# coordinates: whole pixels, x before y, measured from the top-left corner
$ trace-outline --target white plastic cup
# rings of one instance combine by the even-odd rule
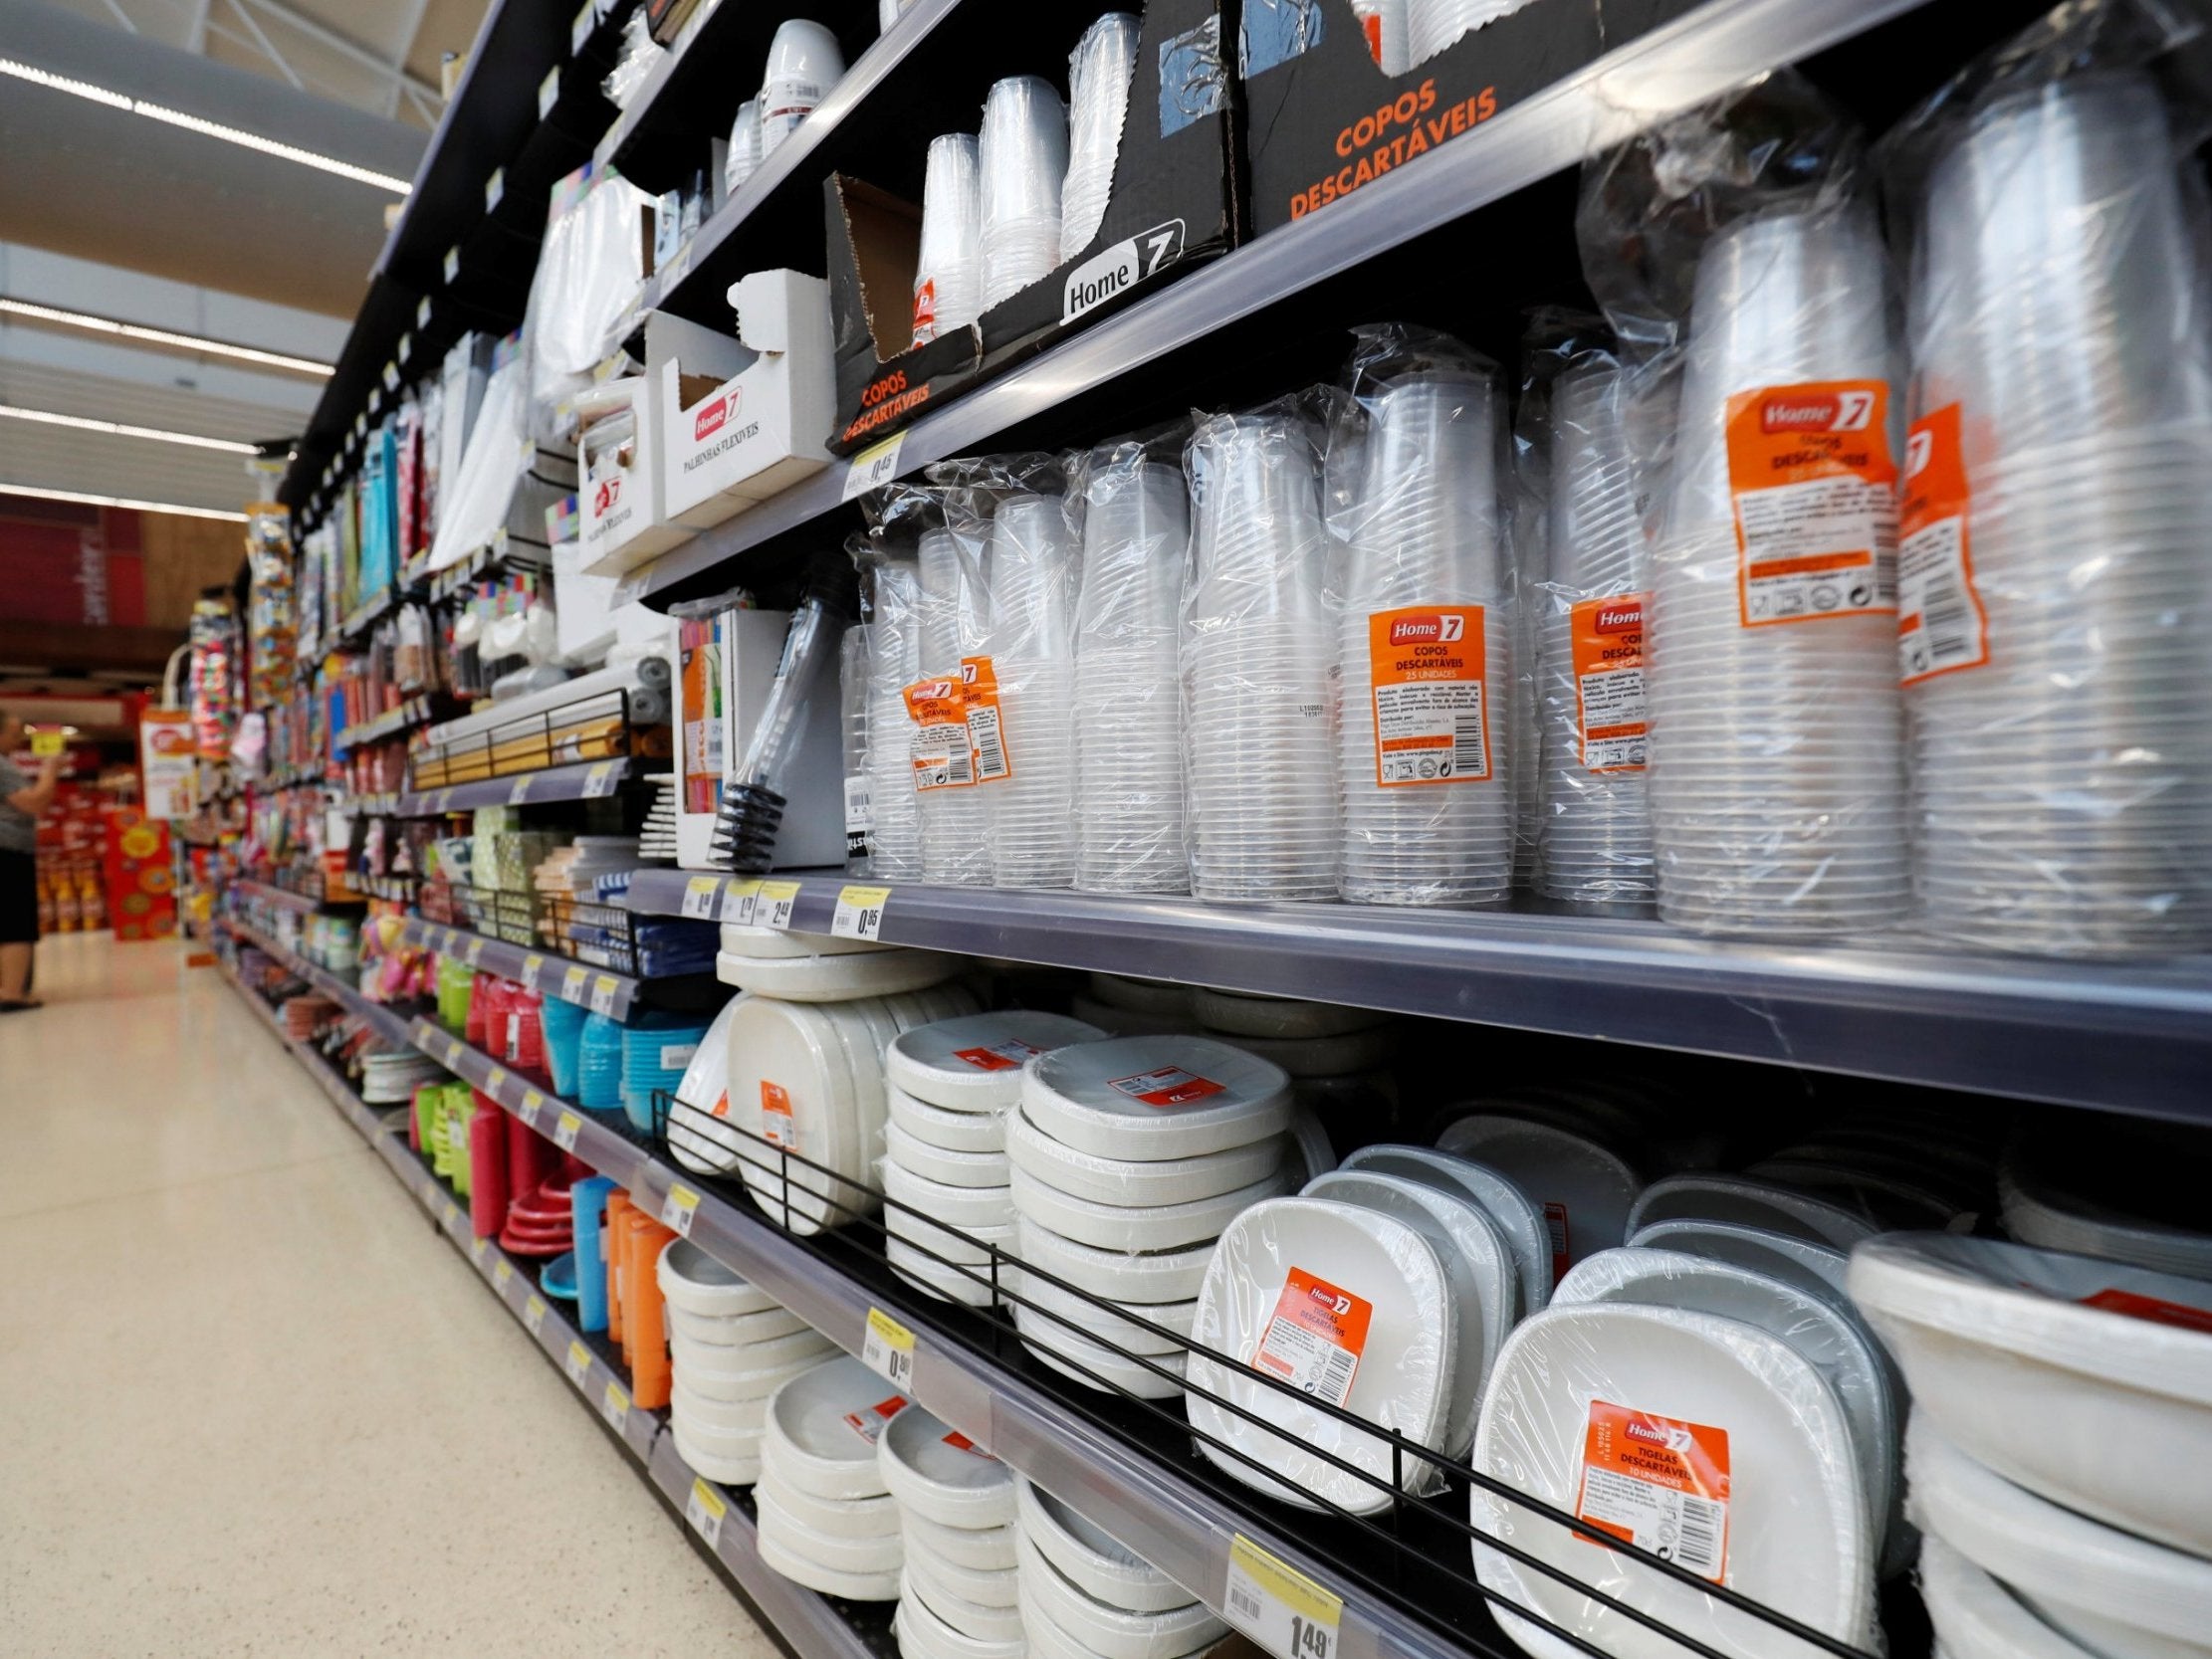
[[[1047,275],[1059,265],[1062,191],[1068,165],[1067,111],[1054,89],[1041,78],[1023,75],[995,83],[987,98],[980,136],[983,308],[987,311]]]
[[[1069,158],[1062,198],[1060,242],[1062,257],[1072,258],[1088,247],[1102,223],[1111,193],[1141,32],[1137,17],[1117,12],[1103,15],[1087,29],[1070,57]]]
[[[726,193],[735,194],[757,170],[762,159],[762,131],[759,100],[748,100],[739,108],[730,133],[725,164]]]
[[[767,160],[843,77],[846,68],[836,36],[824,25],[805,19],[789,19],[779,25],[772,41],[759,100],[762,140],[761,159]]]
[[[970,134],[946,134],[933,139],[927,157],[921,237],[914,295],[914,344],[920,346],[944,333],[970,326],[981,312],[982,260],[979,140]]]

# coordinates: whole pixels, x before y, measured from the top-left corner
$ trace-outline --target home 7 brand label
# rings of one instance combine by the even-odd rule
[[[993,658],[987,657],[963,658],[962,673],[970,750],[973,757],[975,781],[980,784],[1005,780],[1013,775]]]
[[[895,1394],[872,1406],[846,1413],[842,1419],[848,1427],[871,1445],[877,1444],[884,1426],[911,1402],[903,1396]]]
[[[935,278],[930,276],[917,284],[914,295],[913,319],[913,344],[918,346],[935,339],[938,334],[938,316],[939,305]]]
[[[975,1069],[990,1072],[1018,1069],[1031,1057],[1044,1051],[1017,1039],[1007,1039],[997,1044],[954,1051],[954,1057]]]
[[[911,736],[913,772],[916,792],[971,787],[975,781],[965,691],[959,678],[942,676],[916,682],[904,689],[903,697],[915,726]]]
[[[1185,221],[1176,218],[1109,247],[1068,272],[1063,288],[1063,322],[1068,321],[1128,292],[1182,257],[1187,235]]]
[[[1372,1303],[1294,1266],[1286,1278],[1271,1317],[1251,1359],[1254,1368],[1269,1372],[1305,1392],[1341,1408],[1349,1395],[1368,1337],[1373,1314]]]
[[[1649,742],[1644,674],[1645,595],[1627,594],[1574,603],[1569,622],[1576,700],[1581,763],[1591,772],[1636,771],[1646,770]]]
[[[1180,1068],[1170,1067],[1109,1081],[1108,1087],[1129,1098],[1153,1107],[1166,1108],[1190,1105],[1224,1092],[1225,1086]]]
[[[779,1084],[764,1079],[760,1083],[763,1137],[772,1144],[795,1152],[799,1147],[791,1102],[787,1090]]]
[[[1960,405],[1953,403],[1935,411],[1911,427],[1908,437],[1898,542],[1898,646],[1901,684],[1907,685],[1989,662],[1986,613],[1976,587],[1967,526],[1969,491],[1962,458]]]
[[[1377,784],[1386,787],[1477,782],[1491,778],[1486,707],[1484,613],[1480,606],[1448,608],[1417,607],[1372,613],[1369,620]]]
[[[1576,1515],[1599,1529],[1716,1582],[1724,1582],[1730,1474],[1727,1431],[1644,1413],[1600,1400],[1591,1401]]]
[[[681,460],[682,472],[689,474],[759,434],[761,428],[758,421],[739,425],[743,391],[741,386],[731,386],[694,410],[693,450]]]
[[[1886,439],[1887,387],[1881,380],[1808,382],[1741,393],[1729,398],[1726,441],[1739,555],[1738,581],[1741,624],[1751,627],[1895,611],[1896,472]]]

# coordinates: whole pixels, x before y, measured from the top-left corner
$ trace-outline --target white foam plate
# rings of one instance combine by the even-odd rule
[[[902,1398],[881,1376],[854,1357],[846,1356],[815,1367],[784,1383],[771,1398],[765,1439],[773,1457],[792,1485],[830,1501],[880,1496],[884,1491],[875,1442],[888,1420],[875,1408]],[[858,1418],[864,1428],[855,1428],[847,1418]]]
[[[1088,1645],[1062,1628],[1048,1616],[1030,1598],[1024,1600],[1020,1609],[1023,1621],[1029,1659],[1102,1659]],[[1196,1651],[1183,1659],[1198,1659]]]
[[[842,1222],[848,1209],[868,1214],[875,1200],[858,1186],[874,1127],[863,1122],[861,1100],[840,1029],[860,1018],[849,1009],[809,1007],[758,996],[743,1001],[728,1030],[731,1123],[755,1136],[773,1136],[794,1153],[838,1172],[836,1177],[799,1163],[790,1164],[788,1205],[782,1168],[770,1163],[775,1152],[754,1141],[736,1141],[744,1183],[772,1221],[803,1236]],[[764,1110],[765,1099],[788,1105],[788,1115]]]
[[[720,1008],[702,1036],[675,1090],[675,1098],[696,1105],[709,1113],[726,1092],[728,1068],[727,1028],[735,1013],[737,999],[732,998]]]
[[[1803,1239],[1735,1223],[1682,1220],[1653,1222],[1635,1232],[1628,1241],[1631,1247],[1664,1249],[1737,1265],[1775,1278],[1848,1307],[1848,1257],[1838,1250]]]
[[[904,1535],[908,1563],[922,1562],[930,1580],[941,1583],[962,1599],[995,1608],[1011,1608],[1016,1605],[1018,1573],[1013,1567],[991,1569],[973,1567],[939,1553],[930,1540],[954,1530],[941,1528],[926,1536],[911,1524],[920,1518],[908,1515]]]
[[[979,1113],[1004,1112],[1019,1099],[1023,1064],[1033,1055],[1069,1044],[1102,1040],[1108,1033],[1093,1025],[1046,1011],[1010,1010],[964,1017],[904,1030],[885,1053],[887,1080],[920,1101],[943,1109]]]
[[[948,1625],[917,1596],[906,1594],[904,1585],[894,1620],[894,1629],[903,1659],[1026,1659],[1026,1642],[1018,1638],[1008,1641],[984,1641]]]
[[[1128,1011],[1162,1016],[1189,1018],[1194,1014],[1195,987],[1170,982],[1149,980],[1102,972],[1093,972],[1088,976],[1092,994],[1107,1006]]]
[[[1210,1027],[1237,1038],[1311,1039],[1345,1035],[1387,1023],[1391,1016],[1381,1011],[1201,987],[1194,992],[1193,1005],[1198,1018]]]
[[[989,1307],[995,1301],[987,1268],[973,1276],[963,1268],[940,1258],[955,1256],[955,1252],[934,1244],[921,1248],[896,1235],[886,1241],[886,1261],[903,1279],[937,1298],[973,1307]],[[1014,1269],[1001,1268],[1001,1281],[1010,1283]],[[978,1263],[967,1263],[965,1267],[978,1267]]]
[[[1091,1303],[1032,1274],[1024,1274],[1017,1268],[1013,1273],[1011,1291],[1026,1304],[1046,1314],[1057,1314],[1078,1332],[1087,1333],[1128,1351],[1157,1355],[1185,1350],[1196,1314],[1196,1299],[1161,1305],[1122,1305],[1132,1315],[1175,1335],[1166,1337],[1108,1313]]]
[[[1541,1209],[1518,1186],[1497,1171],[1457,1155],[1427,1147],[1393,1144],[1381,1144],[1355,1149],[1342,1163],[1344,1169],[1372,1169],[1463,1194],[1486,1214],[1510,1249],[1517,1271],[1519,1293],[1514,1319],[1539,1310],[1548,1302],[1553,1281],[1551,1243]]]
[[[863,1601],[886,1601],[898,1598],[902,1573],[856,1574],[830,1568],[786,1549],[764,1527],[759,1535],[757,1548],[764,1563],[786,1578],[825,1595]]]
[[[2101,1659],[2098,1655],[2049,1626],[2001,1584],[1937,1537],[1923,1540],[1919,1565],[1920,1591],[1938,1638],[1940,1654],[1950,1659]]]
[[[767,1292],[752,1284],[687,1238],[673,1240],[656,1259],[656,1280],[671,1310],[701,1320],[722,1320],[782,1310]]]
[[[758,1438],[765,1431],[767,1396],[740,1400],[726,1400],[702,1393],[677,1377],[671,1383],[671,1409],[680,1413],[692,1431],[701,1435],[734,1438]]]
[[[1132,1252],[1181,1250],[1217,1237],[1234,1217],[1255,1203],[1283,1192],[1286,1183],[1280,1173],[1222,1195],[1190,1203],[1138,1208],[1101,1204],[1068,1196],[1016,1167],[1010,1185],[1016,1215],[1079,1242],[1102,1249]]]
[[[885,1485],[911,1512],[951,1527],[988,1528],[1010,1524],[1014,1515],[1013,1476],[1005,1466],[917,1405],[898,1414],[878,1444]]]
[[[2048,1624],[2094,1652],[2114,1659],[2203,1659],[2212,1653],[2212,1561],[2135,1537],[2046,1501],[1975,1462],[1944,1439],[1927,1418],[1915,1417],[1909,1436],[1910,1510],[1921,1526],[2009,1588]]]
[[[1142,1399],[1168,1399],[1182,1395],[1187,1356],[1182,1353],[1145,1356],[1150,1363],[1138,1363],[1066,1329],[1063,1325],[1016,1306],[1013,1313],[1015,1325],[1026,1345],[1041,1362],[1086,1386],[1103,1391],[1119,1391]]]
[[[1018,1543],[1021,1597],[1036,1611],[1103,1659],[1175,1659],[1224,1635],[1227,1627],[1212,1610],[1199,1602],[1159,1612],[1139,1612],[1115,1607],[1090,1596],[1068,1579],[1026,1535]]]
[[[701,1316],[670,1304],[667,1310],[669,1331],[704,1347],[749,1348],[808,1329],[800,1317],[774,1305],[759,1312],[725,1317]]]
[[[1097,1247],[1064,1236],[1017,1212],[1013,1252],[1020,1260],[1101,1299],[1133,1306],[1195,1300],[1213,1252],[1211,1238],[1184,1248],[1158,1252],[1129,1252]]]
[[[756,1478],[763,1448],[762,1436],[759,1432],[723,1431],[687,1412],[682,1418],[683,1440],[704,1456],[725,1465],[742,1463],[756,1466],[755,1474],[746,1478],[744,1485]]]
[[[1295,1144],[1299,1163],[1302,1167],[1304,1181],[1338,1167],[1339,1160],[1328,1132],[1318,1115],[1302,1101],[1294,1106],[1290,1135]],[[1294,1100],[1299,1092],[1294,1087]]]
[[[725,1486],[750,1486],[758,1481],[761,1471],[757,1446],[745,1455],[731,1455],[702,1445],[688,1433],[683,1424],[672,1417],[671,1430],[677,1451],[683,1462],[698,1475]]]
[[[1458,1120],[1443,1134],[1440,1148],[1487,1165],[1513,1181],[1541,1208],[1553,1233],[1556,1281],[1568,1268],[1602,1249],[1617,1247],[1626,1241],[1628,1216],[1643,1183],[1621,1157],[1593,1141],[1541,1124],[1501,1117],[1479,1116]],[[1565,1250],[1558,1250],[1563,1228]]]
[[[764,1469],[757,1487],[758,1494],[770,1498],[790,1518],[806,1528],[833,1538],[858,1544],[903,1538],[902,1514],[894,1498],[887,1496],[848,1502],[825,1501],[783,1480],[772,1456],[763,1456]]]
[[[1013,1208],[1011,1185],[988,1186],[953,1185],[927,1177],[898,1162],[887,1160],[879,1169],[884,1195],[894,1206],[889,1213],[898,1217],[901,1234],[940,1249],[959,1244],[958,1233],[1005,1226],[1011,1223]]]
[[[1077,993],[1069,997],[1070,1015],[1098,1027],[1114,1036],[1196,1034],[1202,1029],[1194,1014],[1158,1015],[1120,1008],[1094,997]]]
[[[1189,1605],[1198,1598],[1088,1519],[1024,1478],[1016,1482],[1019,1534],[1081,1592],[1108,1606],[1136,1612],[1160,1613]]]
[[[1021,1619],[1016,1607],[1018,1587],[1014,1599],[1001,1604],[984,1603],[964,1595],[926,1556],[910,1555],[906,1562],[906,1582],[902,1593],[916,1598],[945,1623],[987,1641],[1020,1641],[1023,1635]]]
[[[886,1157],[916,1175],[945,1184],[966,1187],[1004,1187],[1009,1179],[1009,1162],[1004,1150],[983,1151],[948,1150],[923,1141],[908,1132],[893,1116],[884,1129]]]
[[[1069,1197],[1126,1208],[1201,1202],[1270,1177],[1282,1169],[1287,1141],[1282,1135],[1195,1156],[1142,1161],[1085,1153],[1053,1139],[1018,1109],[1006,1119],[1006,1156],[1012,1164]]]
[[[837,1350],[831,1340],[807,1329],[786,1336],[739,1348],[700,1344],[679,1333],[670,1336],[673,1362],[700,1383],[704,1392],[710,1385],[718,1398],[764,1397],[789,1373]]]
[[[2191,1228],[2140,1210],[2163,1210],[2168,1215],[2185,1215],[2192,1196],[2201,1192],[2200,1170],[2207,1155],[2199,1143],[2194,1155],[2179,1124],[2131,1124],[2118,1128],[2100,1119],[2093,1127],[2076,1127],[2068,1120],[2042,1122],[2018,1131],[1999,1170],[1999,1191],[2006,1230],[2022,1243],[2126,1262],[2150,1270],[2212,1280],[2212,1224]],[[2127,1192],[2128,1181],[2140,1181],[2138,1158],[2150,1165],[2150,1191]],[[2102,1174],[2109,1169],[2130,1171],[2119,1181]]]
[[[1486,1216],[1464,1197],[1403,1177],[1364,1169],[1335,1171],[1311,1181],[1302,1195],[1359,1205],[1408,1221],[1427,1236],[1444,1268],[1457,1316],[1446,1387],[1452,1401],[1440,1449],[1459,1459],[1471,1448],[1476,1416],[1492,1362],[1512,1325],[1517,1293],[1511,1254]]]
[[[2202,1556],[2212,1556],[2212,1509],[2199,1482],[2174,1479],[2175,1471],[2212,1469],[2212,1284],[2024,1246],[1944,1234],[1895,1234],[1861,1245],[1851,1257],[1850,1291],[1902,1366],[1918,1410],[1966,1454],[2056,1503]]]
[[[1400,1040],[1394,1028],[1386,1025],[1337,1035],[1296,1038],[1278,1038],[1238,1035],[1225,1039],[1250,1054],[1277,1066],[1294,1079],[1347,1076],[1366,1072],[1387,1065],[1397,1056]]]
[[[1271,1200],[1242,1213],[1221,1236],[1201,1292],[1193,1336],[1200,1347],[1236,1358],[1234,1369],[1195,1352],[1190,1360],[1187,1411],[1201,1452],[1237,1480],[1310,1509],[1315,1495],[1356,1514],[1376,1514],[1391,1504],[1394,1457],[1389,1445],[1260,1380],[1250,1367],[1294,1269],[1370,1305],[1369,1330],[1342,1406],[1359,1417],[1429,1446],[1441,1446],[1451,1405],[1450,1368],[1459,1314],[1443,1264],[1426,1235],[1409,1221],[1352,1204],[1302,1197]],[[1410,1491],[1429,1491],[1438,1479],[1435,1466],[1407,1458],[1402,1463]],[[1284,1433],[1268,1431],[1215,1403],[1212,1393],[1280,1426]],[[1312,1455],[1310,1448],[1324,1449],[1373,1477],[1367,1481]],[[1221,1450],[1223,1444],[1252,1460],[1248,1463]]]
[[[1593,1401],[1726,1433],[1731,1477],[1724,1569],[1727,1586],[1837,1639],[1866,1646],[1874,1629],[1874,1555],[1871,1523],[1848,1422],[1828,1382],[1780,1339],[1732,1321],[1666,1309],[1587,1304],[1551,1308],[1516,1329],[1495,1368],[1476,1438],[1473,1467],[1507,1487],[1572,1514],[1581,1496]],[[1478,1532],[1491,1535],[1735,1659],[1813,1659],[1821,1651],[1613,1552],[1596,1549],[1565,1529],[1476,1486],[1470,1489],[1470,1519]],[[1573,1586],[1524,1568],[1478,1540],[1471,1549],[1482,1584],[1621,1659],[1679,1659],[1679,1644],[1624,1617]],[[1576,1651],[1502,1610],[1499,1621],[1522,1647],[1546,1659]]]
[[[1012,1571],[1016,1562],[1014,1525],[980,1529],[950,1528],[911,1513],[901,1518],[910,1549],[925,1549],[943,1560],[973,1571]]]
[[[936,985],[956,976],[966,966],[966,958],[941,952],[899,948],[861,955],[814,955],[777,959],[718,953],[716,971],[720,981],[759,996],[805,1003],[840,1002],[866,996],[884,996]]]
[[[1099,1156],[1150,1160],[1198,1156],[1277,1136],[1289,1127],[1292,1106],[1288,1077],[1278,1068],[1217,1040],[1187,1036],[1119,1037],[1055,1050],[1025,1067],[1020,1101],[1033,1125],[1064,1145]]]
[[[972,1153],[1004,1152],[1004,1119],[999,1113],[954,1111],[930,1105],[889,1084],[886,1093],[889,1122],[920,1141],[946,1150]]]
[[[1677,1219],[1696,1219],[1729,1222],[1802,1238],[1846,1252],[1879,1230],[1868,1220],[1827,1201],[1779,1183],[1745,1175],[1699,1172],[1664,1177],[1646,1188],[1630,1211],[1627,1231],[1632,1235],[1653,1222]]]

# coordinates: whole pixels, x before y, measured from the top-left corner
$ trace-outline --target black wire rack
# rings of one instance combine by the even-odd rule
[[[1517,1659],[1522,1650],[1484,1618],[1474,1630],[1449,1615],[1458,1606],[1505,1612],[1591,1659],[1611,1659],[1610,1652],[1481,1582],[1471,1568],[1476,1544],[1522,1568],[1567,1587],[1697,1659],[1741,1659],[1544,1560],[1469,1519],[1467,1493],[1477,1490],[1599,1546],[1816,1652],[1847,1659],[1877,1657],[1497,1480],[1431,1446],[1379,1425],[1029,1264],[994,1241],[977,1237],[668,1092],[655,1092],[653,1135],[687,1169],[839,1265],[916,1290],[924,1300],[901,1308],[938,1335],[1002,1363],[1026,1350],[1010,1312],[1042,1320],[1279,1439],[1282,1431],[1267,1416],[1191,1380],[1189,1360],[1199,1356],[1387,1446],[1392,1466],[1389,1482],[1333,1451],[1308,1444],[1304,1453],[1384,1495],[1374,1513],[1361,1513],[1308,1490],[1305,1499],[1340,1529],[1332,1562],[1377,1596],[1449,1635],[1482,1659]],[[1089,1410],[1078,1389],[1056,1389],[1061,1398],[1153,1457],[1173,1447],[1188,1471],[1206,1477],[1196,1445],[1281,1485],[1260,1458],[1189,1424],[1179,1401],[1142,1398],[1062,1348],[1050,1360],[1111,1400],[1106,1411]],[[889,1264],[884,1255],[894,1215],[915,1223],[896,1234],[903,1246],[989,1295],[988,1308],[957,1304]],[[1310,1533],[1313,1517],[1224,1475],[1208,1482],[1233,1505]],[[1408,1493],[1408,1476],[1441,1470],[1445,1490],[1424,1496]],[[1026,1294],[1031,1281],[1075,1302],[1081,1320]],[[1110,1334],[1131,1328],[1166,1348],[1163,1351],[1138,1352]],[[828,1223],[793,1227],[801,1209],[828,1215]]]
[[[416,749],[408,757],[409,790],[419,792],[535,771],[574,762],[622,758],[638,751],[636,711],[629,688],[617,688],[568,701],[530,715],[518,716],[456,741]]]

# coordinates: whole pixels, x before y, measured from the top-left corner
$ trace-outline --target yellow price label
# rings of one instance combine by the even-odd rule
[[[879,939],[885,911],[892,890],[888,887],[848,884],[840,890],[832,921],[831,935],[872,941]]]
[[[871,1308],[868,1316],[862,1355],[863,1361],[904,1393],[912,1387],[915,1360],[915,1335],[909,1328],[879,1308]]]
[[[66,751],[68,739],[66,733],[59,731],[34,731],[29,734],[31,751],[36,756],[44,758],[59,755]]]
[[[545,1098],[539,1090],[533,1088],[525,1091],[520,1104],[519,1115],[528,1127],[535,1129],[537,1118],[545,1103]]]
[[[494,1282],[498,1288],[504,1291],[514,1277],[515,1271],[511,1262],[503,1256],[495,1266],[493,1274]]]
[[[572,1340],[568,1346],[565,1360],[565,1370],[572,1383],[580,1388],[589,1371],[591,1360],[590,1349],[579,1340]]]
[[[755,922],[763,883],[757,879],[731,882],[725,893],[722,920],[727,923],[749,925]]]
[[[611,1427],[619,1431],[624,1427],[631,1402],[629,1394],[619,1382],[610,1379],[604,1389],[601,1402],[602,1413]]]
[[[796,881],[774,881],[761,883],[756,906],[756,921],[773,929],[788,931],[802,885]]]
[[[680,1183],[674,1183],[671,1187],[661,1209],[661,1223],[687,1238],[701,1200],[698,1192]]]
[[[703,1478],[695,1477],[686,1505],[686,1520],[711,1547],[718,1546],[721,1528],[728,1514],[727,1500]]]
[[[1228,1621],[1265,1649],[1286,1659],[1335,1659],[1344,1599],[1238,1533],[1231,1538],[1224,1608]]]
[[[563,1111],[558,1118],[553,1139],[563,1151],[573,1151],[582,1122],[573,1111]]]
[[[713,920],[716,916],[724,879],[714,875],[693,876],[688,882],[679,912],[682,917],[695,920]]]
[[[493,1066],[487,1075],[483,1091],[497,1101],[510,1076],[503,1067]]]
[[[589,977],[587,970],[580,965],[571,965],[564,971],[559,992],[560,999],[579,1004],[584,998]]]

